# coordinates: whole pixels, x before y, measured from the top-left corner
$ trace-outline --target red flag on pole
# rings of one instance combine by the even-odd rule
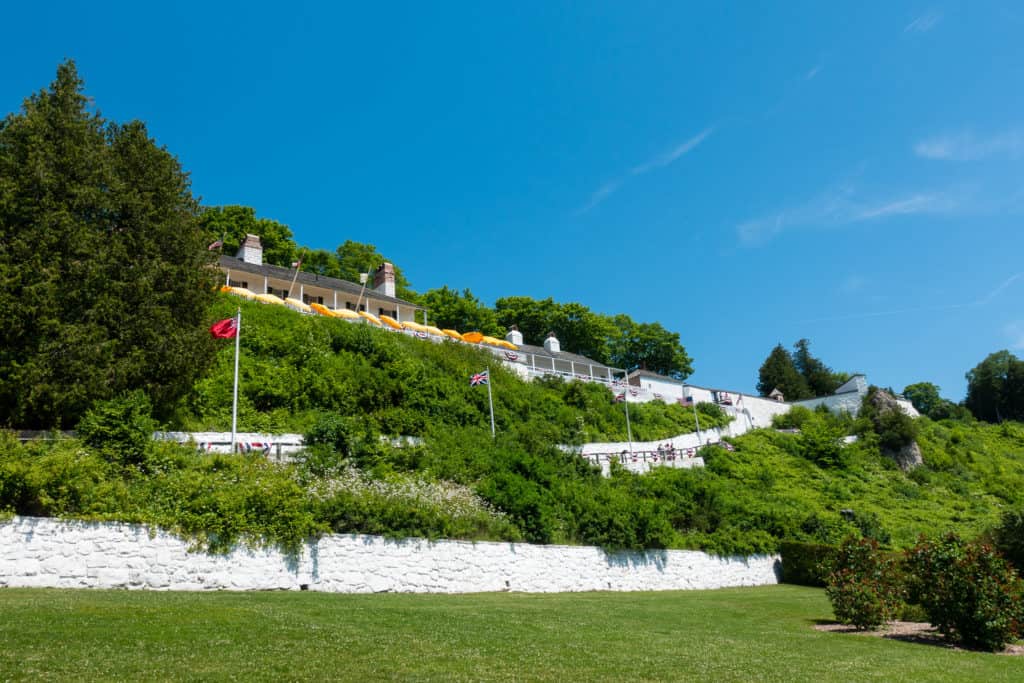
[[[210,331],[213,337],[224,339],[234,338],[237,334],[237,319],[233,317],[217,321],[210,327]]]

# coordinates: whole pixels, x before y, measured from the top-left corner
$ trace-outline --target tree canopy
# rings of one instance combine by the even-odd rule
[[[792,353],[785,349],[780,342],[772,350],[759,370],[758,392],[765,397],[776,387],[781,391],[787,401],[801,400],[833,394],[839,387],[851,377],[848,373],[834,371],[809,352],[810,342],[806,339],[801,339],[796,342]]]
[[[498,324],[495,312],[477,299],[468,288],[461,292],[445,287],[430,290],[420,296],[419,303],[429,309],[430,323],[436,326],[455,329],[459,331],[479,331],[486,335],[500,337],[504,336],[505,330]]]
[[[200,216],[200,223],[210,241],[223,240],[223,254],[235,255],[247,234],[259,235],[262,246],[264,262],[287,268],[297,258],[298,248],[293,238],[292,232],[288,226],[271,219],[257,217],[254,208],[245,206],[231,205],[227,206],[205,207]]]
[[[340,278],[359,284],[359,277],[361,273],[370,273],[370,280],[367,286],[372,287],[372,273],[385,261],[393,263],[394,269],[396,292],[398,297],[414,301],[417,296],[400,267],[391,260],[379,253],[373,244],[365,244],[351,240],[347,240],[337,248],[335,254],[338,264]]]
[[[913,405],[918,412],[934,420],[949,419],[963,419],[969,417],[970,413],[962,406],[956,404],[951,401],[940,396],[940,387],[930,382],[920,382],[905,387],[902,393]]]
[[[1024,362],[1007,350],[1002,350],[991,354],[966,374],[968,385],[965,405],[976,418],[989,422],[1001,422],[1005,420],[1024,420]]]
[[[795,401],[814,397],[805,379],[797,369],[792,356],[788,350],[779,343],[771,351],[759,370],[758,392],[763,396],[769,395],[774,389],[778,389],[787,401]]]
[[[679,379],[685,379],[693,372],[692,361],[681,344],[679,334],[667,330],[658,323],[637,323],[627,315],[620,314],[613,317],[597,313],[580,303],[557,303],[552,298],[537,300],[522,296],[499,298],[494,305],[499,325],[505,329],[515,324],[523,334],[525,343],[540,345],[549,332],[554,332],[564,350],[574,352],[595,360],[631,371],[640,368]]]
[[[199,207],[191,195],[188,177],[175,157],[154,142],[141,122],[110,123],[91,109],[73,61],[62,63],[51,86],[26,99],[19,114],[9,114],[0,124],[0,330],[0,425],[43,428],[72,426],[95,400],[114,397],[130,389],[144,389],[158,411],[166,413],[206,367],[213,351],[206,326],[215,280],[205,234],[198,221]]]
[[[796,368],[804,378],[813,396],[825,396],[833,394],[837,388],[850,378],[847,373],[836,373],[819,359],[813,356],[809,351],[810,341],[804,338],[797,341],[794,346],[793,361]]]

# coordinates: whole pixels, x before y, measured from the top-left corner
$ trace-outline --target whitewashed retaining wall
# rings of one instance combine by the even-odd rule
[[[692,551],[660,551],[608,553],[593,547],[537,546],[524,544],[410,540],[389,540],[378,537],[351,535],[328,536],[307,545],[299,558],[289,558],[274,550],[238,549],[226,556],[189,553],[186,543],[172,535],[129,524],[80,522],[24,517],[0,523],[0,587],[109,588],[172,590],[301,590],[347,593],[396,592],[425,593],[515,592],[640,591],[717,588],[778,583],[779,557],[719,558]]]

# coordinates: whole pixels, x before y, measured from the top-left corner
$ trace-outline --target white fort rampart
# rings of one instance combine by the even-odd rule
[[[333,535],[306,544],[298,557],[289,557],[276,550],[239,548],[224,556],[188,551],[188,543],[170,534],[138,525],[16,517],[0,524],[0,587],[107,588],[167,590],[307,590],[340,593],[404,592],[413,593],[636,591],[703,589],[776,584],[781,560],[776,556],[721,558],[694,551],[668,550],[609,553],[594,547],[542,546],[514,543],[402,540],[360,535]]]

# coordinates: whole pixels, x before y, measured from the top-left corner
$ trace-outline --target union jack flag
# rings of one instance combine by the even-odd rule
[[[489,371],[485,371],[480,373],[474,374],[471,378],[470,382],[470,386],[487,385],[489,381]]]

